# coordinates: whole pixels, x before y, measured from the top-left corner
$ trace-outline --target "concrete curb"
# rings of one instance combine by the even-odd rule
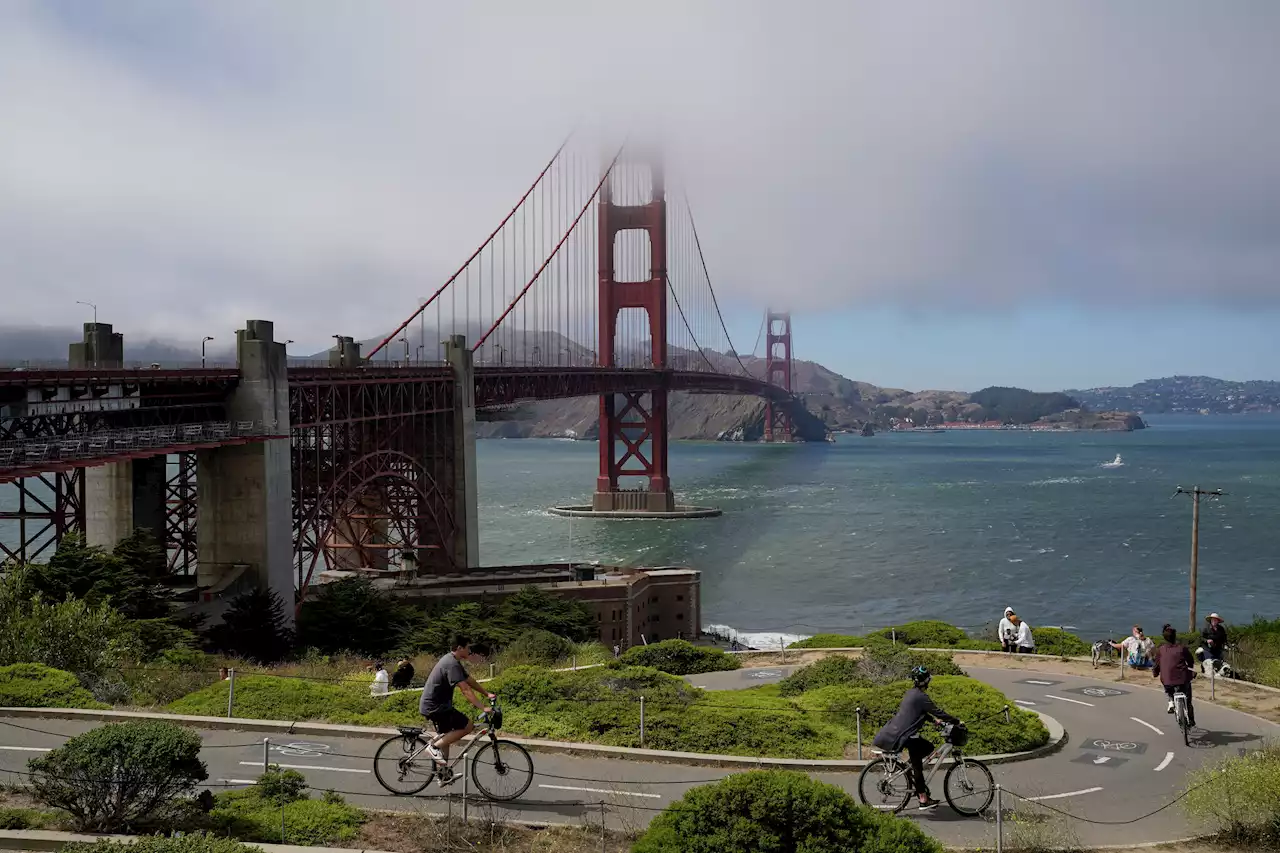
[[[163,720],[203,729],[382,740],[398,734],[396,729],[303,722],[293,723],[235,718],[190,716],[157,713],[100,710],[29,708],[0,708],[0,717],[111,722],[134,720]],[[870,760],[838,760],[792,759],[716,755],[536,740],[511,735],[511,739],[537,752],[574,756],[671,763],[692,766],[753,769],[767,768],[822,772],[861,770]],[[1055,752],[1065,744],[1068,736],[1059,722],[1043,713],[1031,711],[1039,716],[1049,731],[1049,741],[1037,749],[1016,753],[972,757],[990,764],[999,764],[1035,759]]]
[[[132,843],[141,836],[127,835],[104,835],[42,830],[0,830],[0,850],[17,851],[32,851],[36,853],[54,853],[68,844],[78,842],[91,843],[102,840]],[[351,848],[337,848],[244,842],[250,846],[261,848],[268,853],[352,853]],[[366,850],[359,853],[378,853]]]

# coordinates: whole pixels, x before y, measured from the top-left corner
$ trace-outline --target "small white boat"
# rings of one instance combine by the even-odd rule
[[[1102,463],[1100,467],[1108,469],[1121,467],[1125,464],[1122,459],[1121,455],[1117,454],[1112,462]]]

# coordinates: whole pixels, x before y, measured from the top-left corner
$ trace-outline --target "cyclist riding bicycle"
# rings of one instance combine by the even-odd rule
[[[920,730],[930,720],[958,725],[962,725],[958,719],[942,711],[926,693],[932,677],[925,667],[919,666],[911,671],[912,687],[906,693],[895,716],[876,734],[872,745],[888,754],[898,754],[904,749],[908,752],[911,781],[918,797],[920,810],[928,810],[937,806],[939,802],[932,798],[925,782],[923,762],[935,749],[934,745],[919,735]]]
[[[472,705],[482,711],[488,709],[481,695],[494,700],[495,695],[487,692],[462,666],[463,661],[487,655],[489,650],[484,645],[471,645],[469,638],[459,635],[452,640],[452,651],[442,656],[432,669],[423,689],[420,702],[420,713],[433,723],[439,736],[426,750],[436,762],[447,763],[449,746],[474,731],[474,722],[469,717],[455,708],[453,702],[454,688],[458,688]],[[442,776],[440,785],[448,784]]]
[[[1174,698],[1176,692],[1183,692],[1186,698],[1188,725],[1194,728],[1196,724],[1193,704],[1191,683],[1195,676],[1195,660],[1189,648],[1179,641],[1176,629],[1166,623],[1162,632],[1165,643],[1158,647],[1153,658],[1153,676],[1160,678],[1168,699],[1167,713],[1171,714],[1175,713]]]

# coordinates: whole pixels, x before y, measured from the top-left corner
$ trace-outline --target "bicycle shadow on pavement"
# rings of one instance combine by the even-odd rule
[[[1260,741],[1264,738],[1261,734],[1227,732],[1198,729],[1192,729],[1190,736],[1190,746],[1194,748],[1207,749]]]

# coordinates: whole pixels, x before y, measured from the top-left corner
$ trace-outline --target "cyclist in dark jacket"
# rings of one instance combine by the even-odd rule
[[[926,693],[932,676],[923,666],[914,668],[911,674],[913,685],[906,693],[895,716],[877,733],[873,741],[875,747],[889,754],[899,754],[904,748],[908,752],[911,780],[919,800],[921,810],[933,809],[939,803],[931,797],[925,781],[923,762],[934,750],[933,744],[918,735],[928,720],[959,724],[959,720],[941,710]]]
[[[1165,625],[1163,631],[1165,643],[1158,647],[1153,658],[1153,676],[1159,677],[1168,698],[1167,713],[1174,713],[1174,694],[1182,691],[1186,697],[1188,724],[1195,728],[1195,714],[1192,702],[1192,693],[1191,682],[1195,676],[1195,660],[1187,646],[1179,642],[1176,629],[1169,625]]]

